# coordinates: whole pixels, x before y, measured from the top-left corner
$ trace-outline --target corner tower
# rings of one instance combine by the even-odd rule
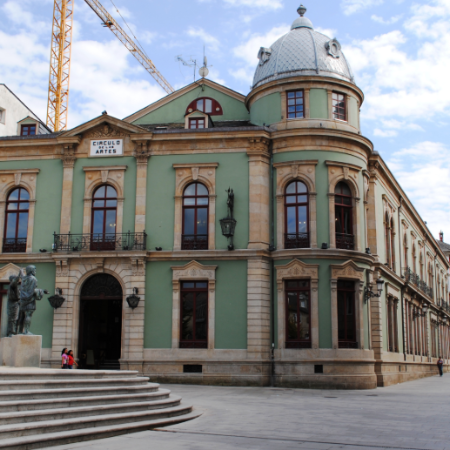
[[[258,54],[259,63],[255,72],[252,89],[247,98],[252,123],[259,125],[268,125],[279,130],[295,128],[313,127],[338,129],[360,134],[359,110],[363,100],[363,93],[356,85],[352,71],[337,39],[329,37],[315,30],[311,21],[305,15],[306,9],[302,4],[297,10],[300,16],[293,23],[290,31],[279,39],[269,48],[262,47]]]

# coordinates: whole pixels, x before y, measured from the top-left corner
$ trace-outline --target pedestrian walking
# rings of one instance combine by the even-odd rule
[[[441,356],[439,356],[439,358],[437,362],[438,370],[439,368],[439,373],[442,378],[443,374],[443,366],[444,362]]]
[[[68,359],[67,348],[65,348],[62,350],[61,357],[61,369],[68,369]]]
[[[69,350],[68,355],[68,369],[73,369],[73,365],[75,364],[78,368],[78,365],[74,358],[73,351],[74,350]]]

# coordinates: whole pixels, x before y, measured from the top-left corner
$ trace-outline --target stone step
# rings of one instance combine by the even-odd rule
[[[104,395],[85,397],[68,398],[64,396],[61,398],[53,398],[49,399],[45,398],[37,400],[21,400],[0,402],[0,413],[20,411],[31,411],[51,409],[63,407],[74,407],[89,406],[132,403],[141,402],[157,401],[169,398],[170,394],[170,390],[160,389],[155,392],[150,392],[133,394],[133,393],[118,395]]]
[[[31,422],[53,421],[76,418],[97,416],[106,414],[111,415],[124,414],[143,411],[160,410],[166,408],[172,408],[180,405],[181,398],[175,396],[165,399],[147,402],[122,403],[116,404],[73,407],[69,405],[71,399],[68,399],[68,404],[63,407],[64,408],[1,413],[0,414],[0,425],[32,423]]]
[[[153,383],[142,384],[144,385],[132,386],[116,386],[85,388],[81,386],[77,388],[53,389],[42,389],[32,390],[32,389],[21,391],[17,390],[5,391],[0,391],[0,403],[5,401],[41,399],[62,398],[82,397],[104,395],[102,396],[115,395],[124,395],[142,393],[156,392],[159,388],[159,384]]]
[[[71,435],[73,430],[79,430],[88,427],[112,427],[118,425],[149,421],[154,421],[185,415],[192,411],[192,406],[178,406],[157,410],[142,411],[118,414],[108,414],[96,416],[81,417],[68,419],[42,421],[7,425],[0,425],[0,442],[6,439],[43,434],[64,432]]]
[[[71,377],[71,379],[84,378],[89,378],[93,379],[102,378],[130,378],[138,376],[138,372],[136,371],[95,370],[66,370],[44,369],[19,369],[2,367],[0,374],[0,380],[31,380],[54,379],[59,379]]]
[[[95,387],[112,386],[110,387],[125,385],[144,385],[148,383],[149,377],[113,378],[101,378],[97,379],[93,378],[86,378],[74,379],[71,377],[67,377],[60,379],[38,380],[18,380],[11,383],[11,380],[0,380],[0,391],[10,390],[51,389],[66,388]]]
[[[69,444],[105,438],[154,429],[160,427],[173,425],[200,417],[201,414],[197,412],[190,412],[190,413],[173,417],[164,418],[135,422],[125,423],[117,425],[92,427],[72,431],[69,433],[66,431],[56,432],[4,439],[0,441],[0,450],[30,450],[52,446]]]

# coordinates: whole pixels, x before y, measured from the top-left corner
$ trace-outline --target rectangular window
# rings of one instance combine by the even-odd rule
[[[353,349],[358,348],[358,345],[356,337],[356,322],[355,299],[355,283],[352,281],[342,281],[338,281],[338,290],[337,294],[338,306],[338,332],[339,348],[349,348]]]
[[[180,348],[187,348],[196,349],[207,348],[208,328],[208,281],[203,281],[199,282],[181,282],[181,319],[180,342]]]
[[[346,95],[335,92],[333,92],[332,95],[332,100],[333,118],[337,120],[346,121],[347,121],[346,106]]]
[[[286,348],[311,348],[311,325],[310,284],[310,280],[291,280],[286,282],[285,286],[286,298]]]
[[[303,89],[298,91],[293,91],[287,92],[287,117],[290,119],[300,118],[304,118],[304,93]]]
[[[35,124],[33,125],[22,125],[21,128],[21,136],[27,136],[36,135],[36,126]]]
[[[204,129],[205,127],[205,120],[204,118],[202,119],[189,119],[189,129]]]

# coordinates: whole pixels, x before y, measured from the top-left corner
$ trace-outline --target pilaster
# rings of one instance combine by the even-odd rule
[[[76,156],[75,154],[76,150],[74,144],[69,144],[63,147],[61,158],[63,165],[63,175],[62,200],[60,226],[60,234],[67,234],[70,232],[71,224],[72,200],[73,186],[73,177],[74,167],[76,160]]]
[[[139,233],[145,231],[146,205],[147,180],[148,166],[148,161],[150,157],[150,141],[138,141],[133,155],[136,159],[137,166],[136,185],[136,199],[135,222],[135,233]]]
[[[249,249],[268,249],[270,240],[270,233],[269,220],[270,210],[269,203],[270,157],[268,149],[269,144],[269,140],[264,138],[258,138],[254,139],[249,139],[249,146],[247,153],[249,160],[249,216],[250,222],[249,226],[250,230],[249,235]]]

